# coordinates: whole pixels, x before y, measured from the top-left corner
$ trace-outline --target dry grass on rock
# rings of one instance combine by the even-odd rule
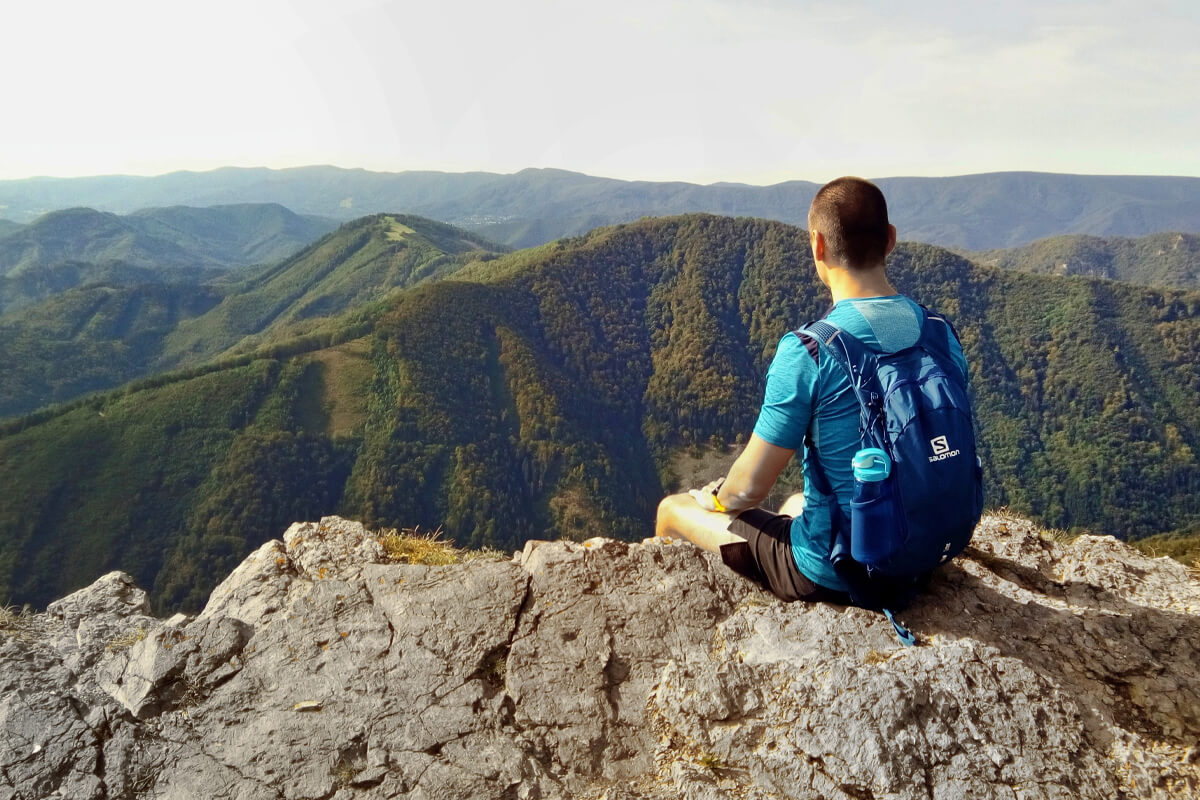
[[[508,558],[505,554],[492,549],[472,550],[457,548],[452,541],[442,538],[443,534],[441,528],[428,532],[423,532],[418,528],[407,528],[403,529],[385,529],[379,532],[379,540],[389,561],[393,563],[414,564],[437,566],[450,564],[482,558],[492,560],[502,560]]]
[[[0,634],[23,641],[32,641],[40,632],[39,620],[28,607],[18,610],[10,606],[0,607]]]
[[[406,529],[386,529],[380,532],[379,539],[389,560],[394,563],[433,565],[447,565],[460,561],[460,552],[452,543],[441,538],[442,532],[440,528],[431,532],[421,532],[418,527]]]

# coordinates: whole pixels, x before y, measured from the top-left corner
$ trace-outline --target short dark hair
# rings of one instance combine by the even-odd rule
[[[826,252],[825,262],[852,269],[868,269],[881,264],[886,256],[889,237],[889,223],[886,201],[882,192],[874,183],[858,177],[845,176],[829,182],[818,191],[810,207],[808,218],[809,227],[818,231],[824,236]]]

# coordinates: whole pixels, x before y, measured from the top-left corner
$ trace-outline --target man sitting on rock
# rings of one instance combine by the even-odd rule
[[[759,507],[796,451],[812,448],[842,510],[848,513],[853,487],[852,458],[861,445],[859,405],[844,369],[831,358],[820,359],[818,345],[791,332],[782,338],[768,372],[764,401],[750,440],[725,477],[697,490],[665,497],[658,507],[656,534],[663,537],[684,537],[701,548],[718,553],[733,570],[757,581],[784,600],[848,602],[848,587],[831,565],[831,497],[817,490],[808,459],[804,463],[804,494],[789,497],[777,514]],[[808,220],[811,247],[818,278],[830,289],[834,306],[825,318],[877,352],[893,352],[912,346],[920,338],[923,314],[916,302],[895,292],[886,275],[885,260],[896,244],[896,228],[889,223],[885,198],[878,187],[862,178],[842,177],[820,188],[811,205]],[[966,376],[968,368],[957,340],[951,342],[951,354]]]

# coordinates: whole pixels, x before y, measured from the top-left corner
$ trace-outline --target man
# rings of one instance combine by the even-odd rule
[[[788,332],[781,341],[768,372],[764,402],[750,440],[725,477],[701,489],[669,496],[659,504],[656,532],[661,537],[684,537],[703,549],[719,553],[730,568],[760,583],[784,600],[848,602],[848,588],[829,561],[834,500],[848,513],[853,486],[852,457],[860,447],[860,407],[844,370],[833,358],[821,358],[817,343]],[[885,260],[896,244],[896,228],[889,223],[885,198],[876,185],[857,177],[842,177],[820,188],[811,205],[808,218],[811,250],[819,279],[829,288],[835,305],[825,318],[877,352],[894,352],[914,345],[920,336],[923,313],[915,302],[895,292],[886,275]],[[776,514],[759,507],[796,450],[804,451],[804,493],[788,499]],[[812,459],[818,461],[833,496],[818,491]],[[966,377],[968,369],[959,344],[953,339],[950,352]]]

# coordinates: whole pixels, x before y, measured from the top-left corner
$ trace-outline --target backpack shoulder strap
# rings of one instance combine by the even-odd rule
[[[953,361],[965,361],[965,355],[955,356],[956,349],[961,353],[963,349],[961,339],[956,329],[949,319],[922,306],[924,318],[921,336],[918,345],[933,353],[947,366]],[[967,376],[966,371],[961,374],[956,370],[949,375],[956,378],[961,377],[965,383]],[[959,364],[959,369],[963,368],[964,364]]]
[[[807,327],[798,329],[792,332],[802,341],[809,355],[817,366],[820,366],[820,345],[815,337],[807,331]]]
[[[830,355],[847,376],[852,390],[860,406],[860,435],[867,436],[881,418],[882,410],[882,398],[872,389],[877,367],[877,355],[853,335],[826,320],[818,320],[795,332],[808,344],[805,335],[818,342],[820,350]]]
[[[864,382],[864,375],[871,369],[876,355],[854,336],[843,329],[825,320],[819,320],[808,325],[796,332],[803,339],[807,335],[817,342],[824,351],[828,352],[847,374],[857,395]]]
[[[942,315],[931,310],[922,304],[919,304],[925,314],[925,322],[932,320],[943,324],[948,331],[961,346],[961,338],[950,320]]]

